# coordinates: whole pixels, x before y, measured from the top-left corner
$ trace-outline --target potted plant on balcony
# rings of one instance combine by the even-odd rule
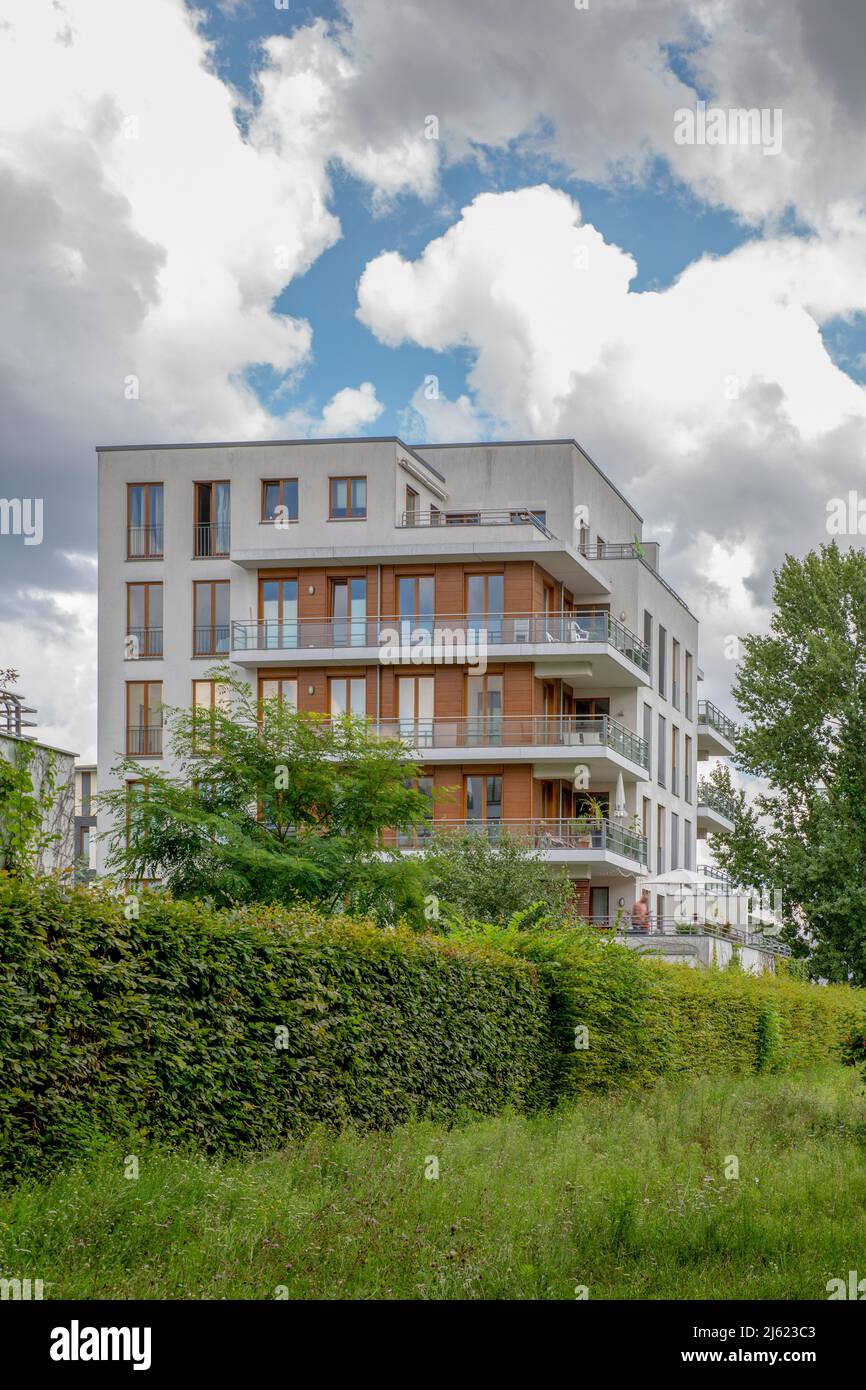
[[[592,849],[594,842],[594,834],[597,835],[605,819],[605,805],[593,796],[587,796],[583,799],[586,809],[586,813],[570,822],[569,828],[574,836],[575,847],[579,849]]]

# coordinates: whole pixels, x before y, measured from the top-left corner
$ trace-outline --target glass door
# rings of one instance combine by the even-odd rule
[[[430,747],[433,742],[434,676],[398,676],[398,721],[400,738],[408,740],[415,747]]]
[[[488,745],[501,743],[503,734],[502,712],[503,708],[503,676],[488,673],[483,676],[467,676],[467,724],[466,729],[467,743]]]
[[[361,577],[344,580],[333,580],[331,588],[331,611],[333,627],[333,646],[362,646],[366,644],[366,579]]]
[[[259,585],[259,614],[262,631],[261,647],[273,649],[298,648],[298,583],[297,579],[262,579]]]
[[[466,582],[466,604],[467,626],[470,631],[486,632],[488,642],[501,641],[504,603],[504,575],[500,574],[467,575]]]

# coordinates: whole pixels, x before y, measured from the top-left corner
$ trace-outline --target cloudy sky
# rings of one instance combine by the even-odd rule
[[[731,635],[765,627],[774,566],[826,539],[827,502],[860,487],[866,443],[866,82],[866,4],[851,0],[435,0],[343,0],[343,4],[272,0],[3,0],[0,29],[0,497],[44,499],[44,541],[0,534],[0,665],[17,667],[43,736],[92,757],[95,746],[95,444],[392,433],[410,441],[575,435],[646,517],[645,535],[661,541],[663,571],[702,617],[703,693],[730,710]],[[688,144],[679,111],[763,110],[766,125],[748,139],[724,122]],[[427,377],[438,378],[439,399],[425,398]],[[129,376],[139,379],[139,399],[126,399]]]

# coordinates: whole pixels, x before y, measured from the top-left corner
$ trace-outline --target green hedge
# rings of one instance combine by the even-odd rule
[[[320,918],[310,909],[221,912],[144,893],[138,919],[126,920],[121,902],[102,891],[53,883],[21,884],[0,873],[0,1168],[16,1177],[70,1161],[106,1140],[167,1142],[217,1154],[273,1149],[314,1123],[386,1127],[416,1116],[448,1117],[551,1105],[589,1091],[651,1083],[664,1076],[800,1068],[840,1056],[844,1038],[864,1023],[864,991],[653,962],[589,929],[464,929],[448,939],[389,931],[345,918]]]
[[[757,977],[739,970],[695,969],[650,958],[592,930],[518,930],[469,927],[457,934],[464,943],[483,940],[537,965],[549,999],[547,1098],[551,1103],[571,1096],[626,1085],[645,1085],[661,1078],[687,1074],[734,1074],[815,1066],[842,1057],[845,1037],[866,1017],[866,992],[840,985],[820,986],[768,974]],[[585,1039],[574,1030],[586,1028],[586,1048],[574,1046]]]
[[[273,1148],[315,1122],[387,1127],[415,1115],[453,1116],[462,1111],[491,1113],[510,1105],[529,1109],[539,1102],[547,1011],[536,968],[483,944],[465,946],[337,918],[319,920],[311,911],[214,913],[200,906],[143,894],[138,920],[126,921],[121,903],[96,890],[17,883],[0,874],[0,1167],[19,1176],[80,1155],[105,1138],[157,1139],[218,1153]]]

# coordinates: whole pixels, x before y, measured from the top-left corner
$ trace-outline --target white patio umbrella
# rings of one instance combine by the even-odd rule
[[[619,772],[615,791],[614,814],[615,819],[624,819],[626,815],[625,793],[622,772]]]

